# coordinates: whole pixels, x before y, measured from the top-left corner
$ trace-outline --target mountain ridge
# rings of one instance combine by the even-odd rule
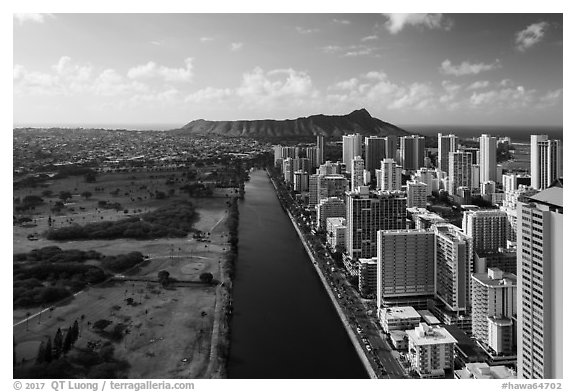
[[[276,120],[269,119],[255,120],[216,121],[200,119],[194,120],[180,128],[168,131],[175,135],[198,134],[215,134],[228,136],[260,138],[302,137],[320,135],[328,137],[339,137],[345,134],[354,133],[359,133],[366,136],[375,135],[382,136],[395,135],[402,136],[412,134],[394,125],[371,116],[367,110],[363,108],[344,115],[330,115],[318,114],[294,119]]]

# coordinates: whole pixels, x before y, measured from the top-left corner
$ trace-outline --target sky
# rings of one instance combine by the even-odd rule
[[[317,114],[344,114],[365,107],[373,116],[395,124],[441,125],[562,126],[563,86],[563,14],[141,14],[62,14],[13,14],[13,121],[15,125],[58,126],[92,124],[183,124],[196,119],[218,120],[295,118]]]

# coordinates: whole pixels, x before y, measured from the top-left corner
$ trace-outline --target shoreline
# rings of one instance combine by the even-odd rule
[[[376,379],[378,378],[365,353],[355,336],[354,331],[330,287],[324,275],[318,266],[317,262],[293,216],[290,211],[280,204],[287,214],[299,237],[301,242],[305,249],[333,305],[358,355],[358,356],[371,379]],[[266,168],[267,175],[274,188],[277,195],[278,195],[278,189],[276,184],[273,180],[268,168]]]

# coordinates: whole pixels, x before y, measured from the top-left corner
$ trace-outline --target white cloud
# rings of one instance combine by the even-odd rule
[[[539,98],[538,106],[541,107],[547,107],[559,105],[563,98],[563,89],[561,88],[559,89],[547,92],[545,95]]]
[[[341,19],[333,19],[333,22],[339,24],[349,25],[351,22],[349,20]]]
[[[48,95],[58,93],[59,89],[58,80],[57,76],[46,73],[28,70],[23,66],[16,64],[13,68],[13,78],[14,94],[17,95],[27,94],[38,95]]]
[[[376,53],[377,48],[372,47],[364,45],[351,45],[344,47],[336,45],[329,45],[322,47],[322,51],[326,53],[333,54],[337,54],[343,57],[349,57],[366,56],[371,55],[374,57],[380,57],[380,55]]]
[[[166,82],[191,82],[193,79],[193,62],[192,58],[187,58],[185,61],[185,68],[170,68],[165,66],[161,66],[151,61],[143,65],[139,65],[128,70],[127,77],[135,80],[144,79],[160,79]]]
[[[520,51],[524,51],[530,48],[540,42],[544,37],[545,33],[549,26],[548,22],[544,22],[535,23],[528,26],[524,29],[516,33],[515,39],[516,47]]]
[[[376,35],[371,35],[369,36],[364,37],[360,40],[363,42],[374,40],[377,40],[378,38],[378,36]]]
[[[483,80],[485,81],[476,81],[470,84],[467,88],[467,90],[472,90],[483,89],[489,87],[490,83],[491,82],[487,81]]]
[[[295,28],[298,33],[301,34],[309,34],[316,33],[320,31],[318,28],[305,28],[298,26],[295,27]]]
[[[501,67],[500,61],[497,59],[491,64],[480,63],[474,64],[467,61],[462,62],[460,65],[452,65],[450,60],[447,59],[442,62],[440,69],[441,72],[447,75],[459,76],[476,74],[487,71],[499,68]]]
[[[414,14],[402,13],[386,13],[388,14],[383,14],[387,19],[384,26],[390,33],[395,34],[401,31],[404,27],[409,25],[414,26],[423,26],[432,29],[439,29],[450,30],[453,24],[451,20],[446,18],[441,14],[420,14],[412,13]]]
[[[513,88],[506,88],[473,93],[469,100],[471,106],[474,108],[485,110],[493,112],[498,110],[507,109],[511,110],[529,107],[534,104],[537,99],[537,90],[528,90],[521,86],[517,86]]]
[[[323,47],[322,46],[322,51],[326,53],[336,53],[341,51],[344,49],[340,46],[336,45],[328,45]]]
[[[204,36],[202,38],[201,36],[199,40],[203,43],[210,42],[210,41],[214,41],[215,39],[214,37]]]
[[[242,49],[244,45],[242,42],[233,42],[235,43],[231,43],[230,48],[233,51],[238,51]]]
[[[188,96],[185,100],[187,102],[201,103],[206,102],[221,102],[230,97],[234,94],[234,90],[227,88],[220,88],[206,87],[206,88],[199,90]]]
[[[338,104],[349,106],[350,104],[363,107],[369,106],[376,107],[383,107],[389,110],[402,110],[409,109],[426,110],[434,106],[433,93],[432,87],[427,83],[421,83],[401,84],[392,82],[383,71],[371,71],[358,77],[335,83],[327,88],[330,92],[327,97],[328,100]]]
[[[184,101],[199,104],[210,104],[226,102],[230,106],[238,107],[248,111],[259,110],[284,110],[294,108],[309,108],[316,105],[319,93],[315,87],[309,74],[304,71],[300,71],[289,68],[266,71],[258,66],[252,70],[243,74],[240,85],[235,88],[222,88],[206,87],[187,96]]]
[[[54,14],[40,13],[16,13],[13,15],[15,20],[19,22],[20,26],[26,22],[42,23],[48,19],[50,18],[54,18]]]

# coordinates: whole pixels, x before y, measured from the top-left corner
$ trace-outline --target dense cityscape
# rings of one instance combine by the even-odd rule
[[[13,388],[44,389],[44,380],[56,380],[51,389],[190,390],[204,386],[200,380],[224,379],[309,381],[305,384],[282,384],[283,388],[311,387],[350,390],[349,380],[372,379],[380,386],[411,386],[425,379],[444,380],[438,386],[486,385],[463,380],[492,379],[500,389],[562,389],[569,373],[564,291],[563,190],[564,156],[570,150],[563,133],[563,13],[523,13],[250,13],[13,13],[12,230]],[[59,380],[81,380],[65,389]],[[271,383],[245,385],[270,389]]]

